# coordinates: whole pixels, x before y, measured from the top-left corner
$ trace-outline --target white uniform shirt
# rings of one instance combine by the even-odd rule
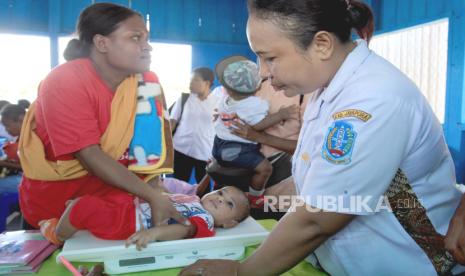
[[[237,101],[233,99],[226,94],[224,94],[219,103],[218,110],[219,116],[215,123],[215,127],[216,135],[223,140],[257,144],[255,142],[241,138],[231,133],[230,128],[234,119],[237,118],[245,122],[250,125],[255,125],[264,119],[268,113],[269,105],[267,101],[255,96],[251,96],[241,100]]]
[[[211,153],[213,146],[213,140],[215,135],[213,119],[214,109],[216,110],[220,97],[211,93],[205,100],[201,101],[197,95],[192,93],[187,100],[184,107],[181,120],[179,122],[179,118],[181,114],[181,102],[179,99],[173,107],[170,118],[178,121],[178,126],[173,139],[174,148],[180,152],[195,159],[205,161],[211,157]]]
[[[332,275],[436,275],[436,271],[425,253],[402,227],[392,212],[382,208],[375,212],[382,196],[388,188],[397,170],[401,169],[408,178],[410,185],[423,206],[436,232],[443,235],[447,232],[449,222],[462,195],[454,186],[455,180],[454,165],[443,136],[442,128],[424,97],[413,83],[391,64],[368,49],[365,41],[359,41],[357,47],[350,53],[325,91],[315,92],[309,100],[293,161],[293,173],[297,191],[309,205],[334,212],[356,214],[356,218],[347,226],[320,246],[315,253],[324,269]],[[353,196],[361,198],[367,205],[357,204]],[[330,203],[336,196],[338,205]]]

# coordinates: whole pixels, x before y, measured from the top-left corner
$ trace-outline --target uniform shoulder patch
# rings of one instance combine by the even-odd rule
[[[372,117],[371,114],[368,113],[361,110],[355,109],[348,109],[338,112],[334,113],[332,116],[334,120],[339,120],[341,119],[350,117],[357,118],[365,122],[366,122]]]
[[[349,164],[351,161],[351,157],[355,141],[357,134],[354,130],[352,124],[349,123],[343,120],[339,121],[335,121],[329,129],[325,139],[322,151],[322,157],[331,163],[336,164]]]

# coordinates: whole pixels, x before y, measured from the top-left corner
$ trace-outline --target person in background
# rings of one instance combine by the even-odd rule
[[[7,131],[13,137],[13,140],[5,142],[2,147],[4,155],[0,161],[1,173],[2,178],[0,178],[0,191],[5,192],[17,192],[19,183],[21,182],[22,174],[18,153],[18,141],[23,120],[26,111],[20,105],[7,104],[0,110],[1,122]]]
[[[8,141],[10,141],[14,139],[14,137],[9,134],[5,128],[5,126],[4,125],[0,123],[0,139],[4,140],[3,141],[3,142]],[[9,104],[10,104],[10,102],[5,100],[0,100],[0,110],[5,106]]]
[[[174,177],[181,180],[189,181],[193,168],[195,171],[195,177],[198,183],[204,177],[207,161],[211,156],[211,150],[213,145],[214,133],[213,117],[214,111],[218,104],[219,98],[210,92],[214,79],[214,74],[211,69],[204,67],[193,69],[189,88],[191,92],[183,107],[181,98],[175,103],[171,112],[170,117],[171,127],[176,130],[173,136],[174,152]]]
[[[10,104],[5,106],[0,110],[1,122],[5,127],[7,131],[15,140],[8,142],[3,145],[3,149],[6,158],[0,162],[0,166],[1,166],[16,170],[20,170],[21,168],[17,151],[18,151],[18,141],[23,121],[26,111],[22,106]]]
[[[261,144],[260,150],[265,157],[273,160],[277,155],[279,159],[288,159],[287,156],[293,154],[295,150],[299,134],[302,124],[302,120],[308,99],[308,95],[299,95],[288,97],[280,91],[275,91],[268,78],[262,84],[256,95],[269,103],[269,110],[272,114],[282,108],[295,105],[300,107],[299,113],[292,117],[263,131],[257,131],[244,122],[233,122],[234,127],[231,129],[232,133],[247,140],[254,141]],[[289,170],[289,176],[278,183],[271,183],[272,185],[266,188],[264,195],[269,196],[296,195],[295,184]],[[279,170],[280,168],[275,168],[275,166],[281,166],[286,167],[291,165],[287,163],[275,162],[274,168]]]
[[[237,136],[230,132],[234,121],[242,121],[252,126],[253,129],[260,131],[281,123],[288,119],[296,117],[298,112],[298,107],[295,105],[279,109],[273,113],[269,113],[269,106],[268,102],[254,95],[261,86],[261,81],[258,70],[258,65],[242,56],[232,56],[222,60],[217,64],[215,69],[218,79],[225,89],[227,93],[222,97],[218,107],[218,116],[215,122],[215,130],[216,134],[212,154],[220,166],[243,168],[253,170],[253,174],[249,188],[248,196],[253,208],[259,208],[263,206],[263,197],[265,190],[265,185],[272,172],[272,168],[271,164],[263,155],[260,151],[260,144]]]
[[[30,106],[30,102],[28,100],[24,99],[21,99],[17,101],[17,105],[18,105],[25,109],[26,111]]]

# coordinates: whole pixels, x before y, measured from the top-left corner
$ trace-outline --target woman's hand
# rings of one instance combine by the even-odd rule
[[[463,196],[461,202],[456,211],[450,222],[448,230],[444,240],[445,247],[447,251],[451,253],[455,260],[459,263],[463,265],[465,264],[465,222],[464,224],[465,216],[465,196]]]
[[[181,224],[188,226],[190,225],[190,222],[177,211],[167,193],[159,192],[160,191],[155,191],[149,202],[148,202],[151,208],[152,216],[152,221],[155,226],[163,225],[167,224],[168,220],[171,218]]]
[[[236,135],[240,137],[251,141],[259,142],[261,142],[257,140],[261,137],[261,132],[255,131],[251,126],[244,122],[240,121],[234,121],[232,122],[232,126],[230,129],[232,134]]]
[[[281,107],[278,112],[279,112],[280,118],[283,120],[285,120],[293,118],[299,118],[300,116],[300,108],[299,106],[294,104],[294,105],[289,106],[285,107]]]
[[[182,276],[196,275],[209,276],[223,275],[226,276],[237,276],[238,274],[240,264],[238,261],[226,260],[198,260],[193,264],[183,269],[179,275]]]
[[[104,276],[108,275],[103,272],[104,268],[103,267],[101,264],[96,264],[98,265],[93,266],[89,272],[88,268],[85,266],[79,266],[78,270],[81,275],[86,276]]]

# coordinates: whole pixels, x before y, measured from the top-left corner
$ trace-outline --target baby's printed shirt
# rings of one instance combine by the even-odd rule
[[[172,194],[170,196],[174,206],[181,215],[189,219],[190,223],[196,227],[196,231],[193,238],[210,237],[215,235],[214,227],[214,220],[211,214],[201,205],[199,197],[194,195]],[[152,228],[151,209],[149,204],[138,198],[135,199],[136,211],[136,232],[142,228],[147,229]],[[169,224],[177,223],[174,220],[170,219]]]

